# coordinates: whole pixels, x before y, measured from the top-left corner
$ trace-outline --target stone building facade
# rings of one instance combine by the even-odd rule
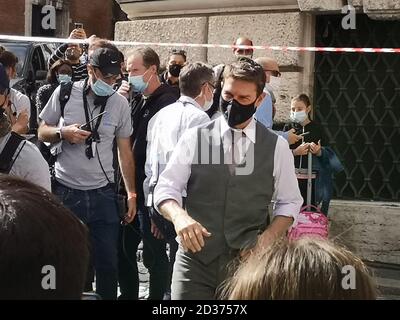
[[[400,77],[394,70],[400,66],[400,55],[375,58],[368,54],[363,56],[345,55],[338,58],[328,53],[269,51],[255,50],[255,56],[272,56],[277,59],[282,71],[281,89],[278,96],[276,120],[287,121],[291,97],[302,92],[310,94],[314,101],[316,117],[327,129],[329,141],[346,167],[346,173],[341,182],[337,182],[336,191],[338,200],[332,201],[329,215],[331,222],[331,234],[361,255],[364,259],[396,264],[400,264],[400,186],[400,153],[396,141],[400,138],[399,113],[400,93]],[[400,45],[384,39],[393,40],[389,30],[399,28],[400,18],[400,1],[393,0],[218,0],[187,1],[183,0],[147,1],[120,0],[120,5],[131,21],[116,23],[115,40],[128,41],[174,43],[231,44],[239,36],[246,36],[252,39],[255,45],[294,46],[306,47],[324,44],[335,46],[341,44],[365,46],[370,45]],[[190,61],[202,60],[214,65],[231,61],[233,57],[230,49],[188,47],[187,52]],[[350,30],[346,33],[334,29],[340,28],[340,20],[349,14],[340,12],[346,4],[355,7],[357,17],[362,23],[359,28],[370,28],[375,30],[374,40],[362,38],[370,36],[368,30]],[[370,82],[375,82],[376,90],[382,96],[372,98],[368,95]],[[165,61],[169,47],[154,47]],[[364,106],[358,101],[361,96],[365,101],[365,111],[357,110]],[[368,121],[368,116],[376,120],[371,125]],[[351,42],[355,37],[365,42]],[[384,145],[385,150],[377,151],[380,145]],[[353,89],[350,83],[360,83]],[[363,78],[370,81],[363,84]],[[368,196],[367,188],[372,190]],[[363,138],[357,141],[359,134]],[[365,118],[363,112],[369,114]],[[350,120],[354,116],[357,120]]]

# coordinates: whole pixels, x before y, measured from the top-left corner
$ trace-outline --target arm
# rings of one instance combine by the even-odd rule
[[[57,61],[63,58],[68,47],[68,44],[63,44],[57,48],[50,57],[48,61],[48,66],[50,69],[52,65]]]
[[[165,218],[169,220],[173,223],[181,244],[185,251],[190,250],[193,252],[199,252],[204,245],[203,235],[208,237],[212,235],[199,223],[190,217],[188,213],[182,208],[182,193],[186,188],[189,179],[191,174],[191,170],[192,156],[187,157],[183,155],[189,154],[193,155],[196,146],[197,134],[197,129],[191,129],[185,133],[178,143],[165,170],[160,175],[158,183],[155,188],[154,199],[155,206]]]
[[[296,219],[303,202],[298,186],[298,182],[295,174],[293,157],[286,141],[279,137],[278,139],[275,151],[274,164],[274,179],[275,183],[274,188],[275,190],[273,200],[275,203],[273,214],[274,217],[271,223],[259,237],[256,246],[252,249],[243,251],[241,256],[246,256],[252,251],[262,250],[284,235]]]
[[[117,138],[118,156],[120,167],[126,190],[128,196],[127,200],[128,204],[128,211],[125,217],[125,222],[128,223],[132,222],[137,212],[136,209],[136,199],[135,176],[135,164],[132,150],[131,145],[130,137],[126,138]]]
[[[280,216],[275,216],[272,222],[263,233],[259,236],[258,241],[253,251],[258,251],[262,252],[267,247],[275,241],[285,235],[287,231],[293,223],[294,219],[292,217]]]
[[[299,190],[297,178],[295,172],[294,159],[287,143],[282,138],[278,138],[275,151],[274,164],[274,193],[273,200],[275,204],[273,212],[274,217],[281,216],[290,217],[296,220],[297,217],[303,202],[303,199]]]
[[[204,247],[204,241],[203,237],[209,237],[212,235],[200,223],[190,217],[188,213],[174,200],[169,199],[164,201],[160,204],[159,209],[165,218],[169,220],[174,224],[177,235],[180,237],[180,241],[185,251],[191,250],[194,253],[201,251],[202,247]]]
[[[61,117],[61,108],[59,100],[60,88],[59,86],[54,92],[51,97],[47,104],[38,117],[43,120],[40,124],[38,131],[38,139],[44,142],[56,143],[60,141],[60,137],[57,133],[58,129],[58,125]],[[80,124],[73,124],[68,126],[65,126],[60,129],[62,138],[66,140],[71,143],[75,144],[84,143],[86,139],[90,134],[90,132],[79,129]]]
[[[59,128],[56,126],[50,125],[43,121],[40,124],[38,131],[38,138],[43,142],[56,143],[60,141],[59,134],[56,132],[60,130],[62,138],[72,144],[80,144],[85,143],[85,140],[89,137],[91,133],[87,131],[79,129],[80,124],[75,124]]]

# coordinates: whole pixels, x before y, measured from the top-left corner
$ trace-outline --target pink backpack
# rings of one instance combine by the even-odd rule
[[[304,236],[310,236],[314,237],[328,238],[328,218],[322,213],[318,207],[312,205],[308,205],[301,208],[299,215],[297,224],[289,230],[288,236],[290,240],[295,240],[300,238]],[[316,209],[316,213],[310,210],[308,211],[306,210],[312,208]]]

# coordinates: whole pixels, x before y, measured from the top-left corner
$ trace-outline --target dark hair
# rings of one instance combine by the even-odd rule
[[[276,241],[259,253],[255,252],[245,261],[239,267],[235,274],[227,280],[221,293],[221,297],[236,300],[292,300],[305,299],[309,300],[366,299],[376,299],[377,293],[376,286],[368,269],[361,259],[345,248],[333,243],[329,240],[306,237],[292,242],[285,239]],[[342,272],[350,266],[354,268],[355,288],[343,288],[343,281],[346,275]]]
[[[250,82],[255,84],[257,89],[257,95],[259,95],[263,92],[264,86],[265,88],[266,77],[265,73],[261,65],[257,63],[253,60],[245,57],[241,57],[238,61],[226,66],[223,75],[224,81],[229,78]]]
[[[17,56],[13,53],[9,51],[2,51],[0,55],[0,63],[2,63],[5,68],[14,68],[18,62],[18,60]]]
[[[67,209],[48,191],[25,180],[1,174],[0,182],[0,299],[80,299],[84,287],[89,259],[89,244],[88,231],[84,224]],[[52,272],[45,269],[46,266],[54,267],[55,275],[55,289],[44,289],[42,284],[49,284],[48,278]]]
[[[214,76],[212,68],[205,64],[201,62],[196,62],[194,63],[190,63],[183,67],[180,73],[179,78],[179,87],[182,94],[194,98],[200,94],[202,85],[207,82],[212,84]]]
[[[89,48],[88,46],[88,51],[94,51],[97,49],[101,48],[105,48],[114,50],[119,51],[117,47],[108,40],[107,39],[97,38],[97,39],[90,43]]]
[[[296,96],[291,100],[294,101],[300,101],[304,103],[306,107],[309,107],[311,104],[310,98],[305,94],[303,93],[304,94],[300,94]]]
[[[51,66],[47,74],[47,81],[49,84],[53,84],[58,83],[56,74],[61,66],[65,65],[69,65],[71,67],[72,73],[73,75],[73,71],[71,62],[67,60],[61,59],[59,59]]]
[[[157,69],[156,71],[158,74],[160,67],[160,60],[158,55],[152,48],[148,47],[143,47],[145,48],[136,48],[131,50],[127,53],[128,58],[132,56],[139,55],[141,56],[143,60],[143,64],[147,69],[151,67],[153,65],[155,65]]]
[[[185,62],[186,62],[187,58],[187,54],[185,50],[176,49],[172,49],[170,52],[170,55],[179,55],[183,57]]]

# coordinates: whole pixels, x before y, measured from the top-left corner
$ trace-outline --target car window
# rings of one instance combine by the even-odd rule
[[[40,46],[39,46],[35,48],[32,58],[32,63],[35,74],[37,70],[46,70],[46,66],[43,54]]]

